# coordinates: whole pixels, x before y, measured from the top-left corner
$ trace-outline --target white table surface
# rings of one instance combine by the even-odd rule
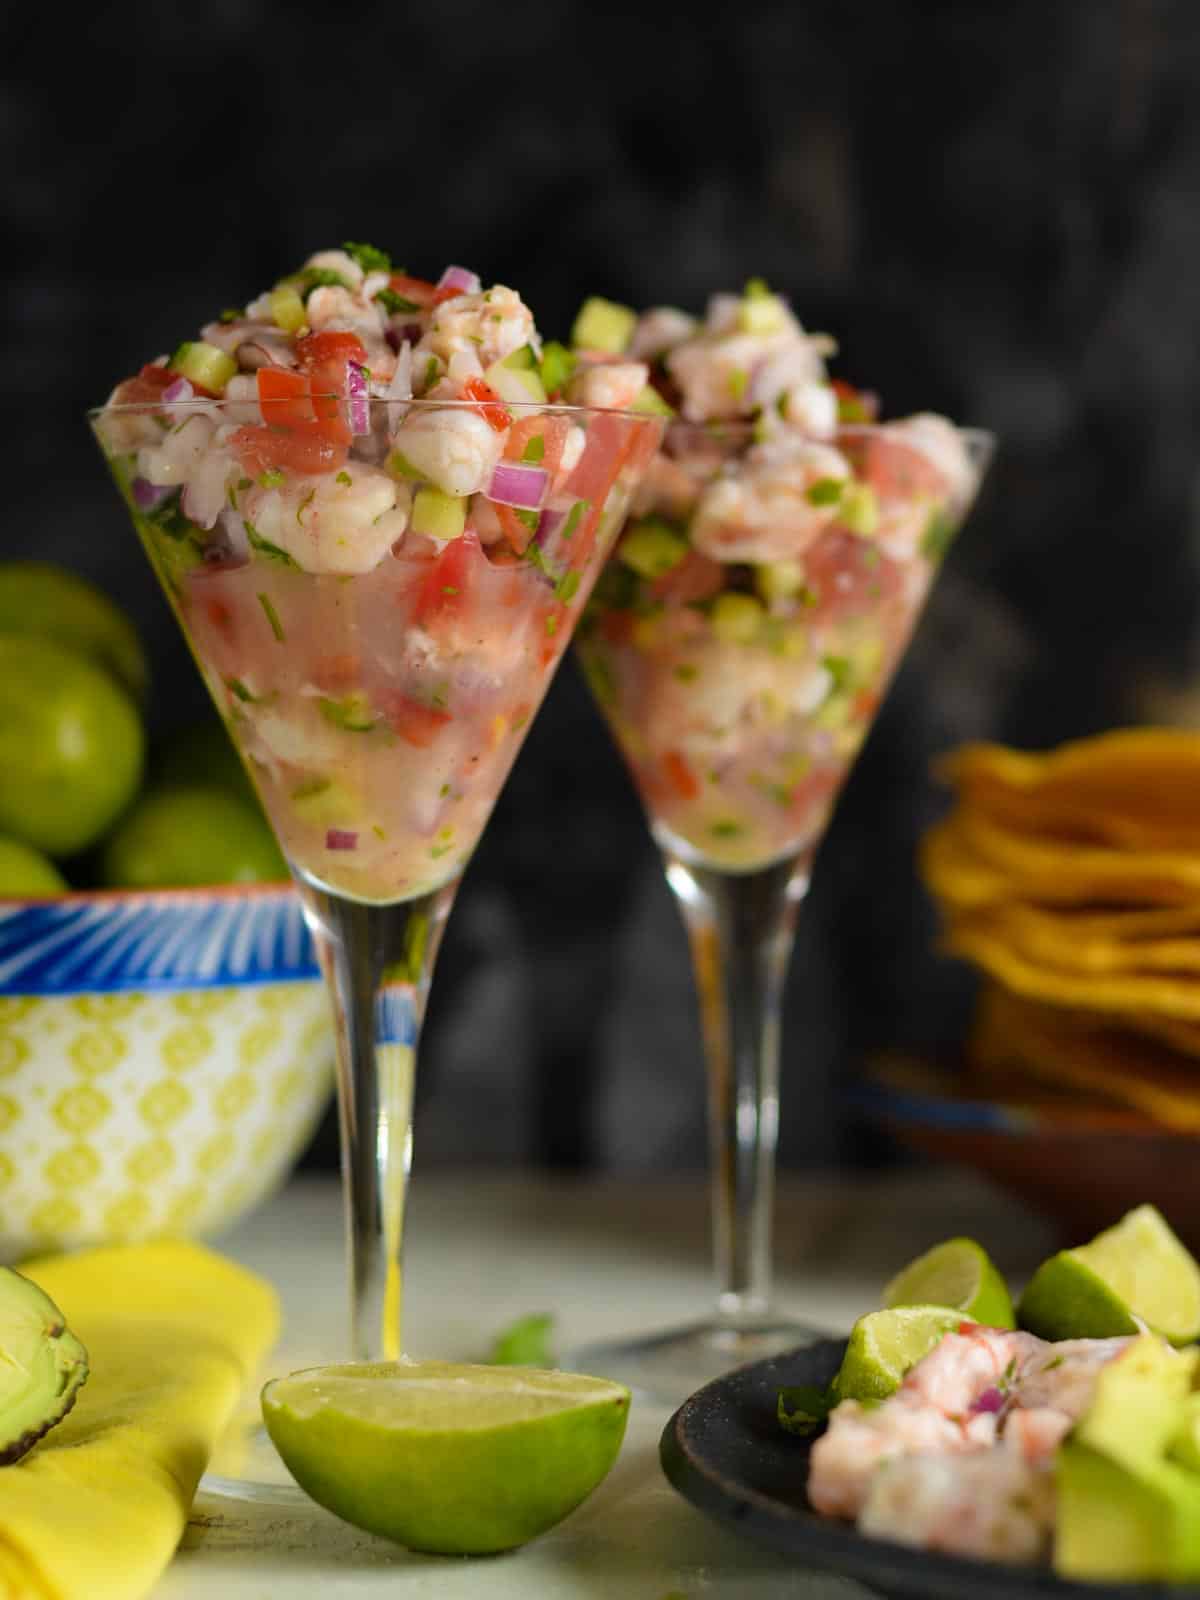
[[[716,1526],[676,1494],[661,1474],[656,1446],[669,1409],[635,1401],[619,1462],[592,1497],[555,1530],[517,1552],[479,1560],[417,1556],[340,1522],[314,1504],[296,1513],[238,1507],[200,1495],[180,1551],[154,1592],[154,1600],[316,1600],[603,1600],[783,1600],[863,1600],[867,1592],[851,1581],[807,1571]],[[406,1348],[414,1356],[480,1360],[497,1330],[533,1310],[555,1313],[559,1346],[686,1322],[706,1312],[711,1298],[704,1180],[579,1182],[524,1175],[418,1173],[413,1182],[407,1233]],[[949,1233],[967,1233],[983,1239],[1004,1271],[1021,1280],[1056,1243],[1053,1232],[1015,1203],[961,1174],[906,1173],[873,1178],[792,1180],[779,1189],[776,1280],[780,1309],[836,1333],[877,1302],[879,1287],[903,1261]],[[340,1203],[335,1183],[311,1179],[294,1183],[217,1246],[275,1282],[283,1298],[287,1328],[270,1370],[277,1373],[329,1359],[343,1346],[345,1310]]]

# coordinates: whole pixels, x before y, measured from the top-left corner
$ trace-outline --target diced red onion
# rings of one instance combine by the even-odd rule
[[[995,1414],[1000,1412],[1004,1409],[1005,1397],[1003,1393],[998,1387],[992,1386],[985,1390],[979,1395],[970,1408],[973,1413],[988,1413]]]
[[[333,851],[352,851],[357,848],[358,836],[357,831],[353,831],[331,828],[326,832],[325,843],[326,849]]]
[[[362,436],[371,433],[369,394],[366,375],[363,367],[358,362],[348,361],[347,366],[347,405],[349,426],[353,435]]]
[[[226,451],[210,450],[202,457],[184,486],[180,503],[185,515],[197,526],[206,530],[212,528],[227,503],[227,490],[230,473],[233,464]]]
[[[494,469],[487,492],[488,497],[498,503],[524,509],[539,509],[548,491],[550,479],[547,471],[539,466],[501,461]]]
[[[477,294],[481,288],[481,279],[474,273],[457,265],[448,265],[438,281],[437,288],[452,288],[464,294]]]
[[[168,405],[190,400],[194,398],[195,392],[191,382],[183,377],[179,377],[165,387],[162,392],[161,397],[163,403]]]
[[[547,509],[542,511],[535,534],[535,541],[539,546],[543,546],[551,540],[565,519],[567,513],[562,510]]]
[[[145,478],[138,476],[132,480],[131,487],[132,496],[138,508],[147,511],[155,509],[172,492],[170,486],[155,485]]]

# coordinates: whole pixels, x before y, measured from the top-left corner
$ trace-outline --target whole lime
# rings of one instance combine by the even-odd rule
[[[141,642],[131,621],[99,588],[72,571],[47,563],[31,561],[0,563],[0,632],[34,634],[50,638],[105,666],[139,702],[144,698],[148,682],[148,668]]]
[[[128,695],[101,666],[53,640],[36,635],[0,634],[0,829],[53,856],[66,856],[89,847],[108,829],[136,792],[143,769],[144,739],[140,718]]]
[[[0,897],[38,897],[59,895],[68,891],[68,885],[52,862],[40,852],[15,839],[0,836]]]
[[[221,788],[192,785],[148,790],[125,816],[104,847],[101,864],[102,880],[110,886],[140,888],[282,881],[289,873],[269,826],[245,801]]]

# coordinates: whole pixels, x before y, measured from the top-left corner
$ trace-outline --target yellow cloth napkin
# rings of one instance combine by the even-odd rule
[[[17,1464],[0,1469],[0,1595],[5,1600],[133,1600],[145,1594],[166,1567],[180,1539],[200,1474],[244,1387],[277,1335],[279,1316],[275,1292],[259,1278],[199,1245],[173,1241],[103,1249],[33,1261],[20,1268],[52,1297],[89,1353],[90,1375],[69,1415]]]

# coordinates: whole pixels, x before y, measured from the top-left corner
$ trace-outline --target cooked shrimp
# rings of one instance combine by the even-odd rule
[[[419,370],[422,356],[431,352],[447,364],[456,351],[472,349],[483,367],[512,354],[536,338],[532,313],[515,291],[503,286],[497,286],[485,292],[453,296],[434,308],[429,329],[417,347],[416,364]]]
[[[1028,1409],[1050,1407],[1076,1421],[1090,1405],[1099,1371],[1132,1343],[1131,1338],[1114,1338],[1105,1340],[1081,1339],[1044,1344],[1022,1364],[1011,1392],[1017,1405]]]
[[[697,320],[692,316],[673,307],[657,307],[644,312],[639,318],[630,343],[628,355],[635,360],[654,360],[670,349],[691,337],[697,329]]]
[[[802,554],[836,518],[836,502],[814,504],[808,492],[822,481],[844,482],[850,475],[850,466],[837,449],[790,434],[755,447],[745,456],[743,470],[736,475],[718,476],[702,490],[691,525],[692,543],[702,553],[723,561],[766,562],[790,559]]]
[[[946,1333],[930,1353],[909,1371],[898,1392],[908,1403],[930,1405],[948,1415],[965,1416],[988,1388],[1012,1385],[1023,1362],[1046,1348],[1043,1342],[1030,1334],[1010,1332],[963,1321],[958,1332]]]
[[[898,1457],[937,1452],[953,1455],[984,1447],[980,1434],[995,1438],[995,1419],[988,1415],[973,1435],[934,1407],[914,1404],[895,1397],[869,1410],[853,1400],[844,1401],[833,1411],[826,1431],[814,1444],[810,1458],[808,1497],[815,1510],[826,1515],[853,1518],[859,1513],[868,1495],[874,1475],[882,1462]]]
[[[427,478],[442,491],[457,496],[466,496],[486,490],[503,448],[504,439],[478,411],[464,406],[433,410],[412,410],[405,417],[394,438],[395,448],[419,475]]]
[[[858,1522],[862,1531],[874,1537],[887,1538],[912,1546],[970,1556],[1022,1562],[1034,1562],[1044,1553],[1053,1525],[1055,1496],[1052,1475],[1046,1467],[1032,1464],[1019,1453],[998,1446],[968,1456],[913,1455],[883,1464],[873,1477]]]
[[[572,376],[567,385],[566,398],[570,404],[613,409],[628,408],[647,385],[650,369],[642,362],[614,361],[582,365]]]
[[[215,423],[204,415],[191,415],[165,433],[157,435],[161,442],[139,449],[137,461],[138,474],[159,487],[181,485],[193,474],[208,450],[215,431]]]
[[[239,510],[256,537],[280,548],[303,568],[312,573],[356,574],[371,571],[406,530],[412,490],[386,472],[359,462],[351,462],[339,475],[293,476],[280,488],[251,487],[239,501]]]

